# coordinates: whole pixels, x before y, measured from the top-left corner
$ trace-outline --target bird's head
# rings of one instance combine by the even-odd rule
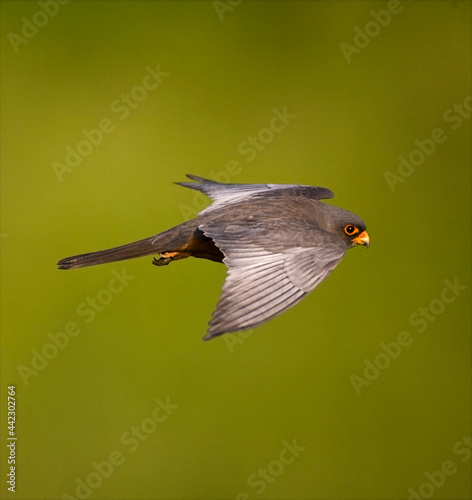
[[[327,209],[328,212],[324,218],[324,222],[329,227],[325,228],[330,232],[340,237],[346,243],[347,249],[356,245],[361,245],[369,247],[370,243],[369,236],[367,232],[365,223],[356,215],[340,208],[329,205],[324,205]]]

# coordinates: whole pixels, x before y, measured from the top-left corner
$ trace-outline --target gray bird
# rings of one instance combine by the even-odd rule
[[[58,261],[59,269],[71,269],[157,254],[152,263],[159,266],[191,256],[224,263],[228,270],[221,297],[213,314],[205,340],[226,333],[255,327],[293,306],[324,280],[343,258],[346,250],[356,245],[370,246],[365,224],[358,216],[337,207],[323,203],[318,200],[331,198],[335,195],[327,188],[288,184],[226,184],[188,175],[194,182],[177,183],[202,192],[214,200],[211,205],[199,213],[197,217],[160,234],[136,242],[106,250],[69,257]]]

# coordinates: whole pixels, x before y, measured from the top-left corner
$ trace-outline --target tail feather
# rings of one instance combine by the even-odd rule
[[[105,250],[83,254],[65,258],[58,262],[59,269],[71,269],[107,263],[139,257],[160,252],[159,249],[152,243],[154,237],[150,238],[133,243]]]
[[[82,254],[61,259],[58,263],[59,269],[66,270],[130,259],[174,250],[185,245],[195,228],[192,220],[188,222],[157,235],[128,244],[100,251]]]

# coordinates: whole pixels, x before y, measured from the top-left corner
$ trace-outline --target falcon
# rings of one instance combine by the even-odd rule
[[[58,261],[59,269],[71,269],[154,255],[153,264],[159,267],[190,256],[224,263],[228,269],[222,293],[203,340],[208,340],[221,334],[252,328],[274,317],[296,304],[323,281],[340,262],[349,248],[358,245],[369,246],[370,242],[365,223],[357,216],[347,211],[319,201],[332,198],[334,194],[327,188],[290,184],[235,184],[221,183],[191,175],[186,176],[195,182],[176,183],[182,186],[201,191],[213,200],[212,204],[199,213],[197,217],[164,232],[136,242],[105,250],[68,257]]]

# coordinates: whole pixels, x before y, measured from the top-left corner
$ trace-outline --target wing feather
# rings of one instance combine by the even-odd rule
[[[260,194],[272,194],[281,190],[291,189],[295,190],[297,194],[301,194],[317,200],[322,199],[328,199],[334,196],[331,190],[325,188],[291,184],[232,184],[222,183],[187,174],[187,177],[196,182],[179,182],[176,184],[186,187],[197,190],[202,192],[212,199],[214,203],[201,212],[206,213],[220,207],[238,200]]]
[[[211,237],[225,255],[224,262],[228,268],[228,272],[221,296],[209,325],[208,334],[203,338],[207,340],[227,332],[251,328],[281,313],[296,304],[322,281],[342,259],[346,250],[345,245],[334,236],[327,245],[325,234],[321,244],[310,247],[297,247],[275,252],[270,250],[271,242],[265,240],[264,247],[256,231],[225,231],[226,227],[222,224],[206,223],[199,227],[207,236]]]

